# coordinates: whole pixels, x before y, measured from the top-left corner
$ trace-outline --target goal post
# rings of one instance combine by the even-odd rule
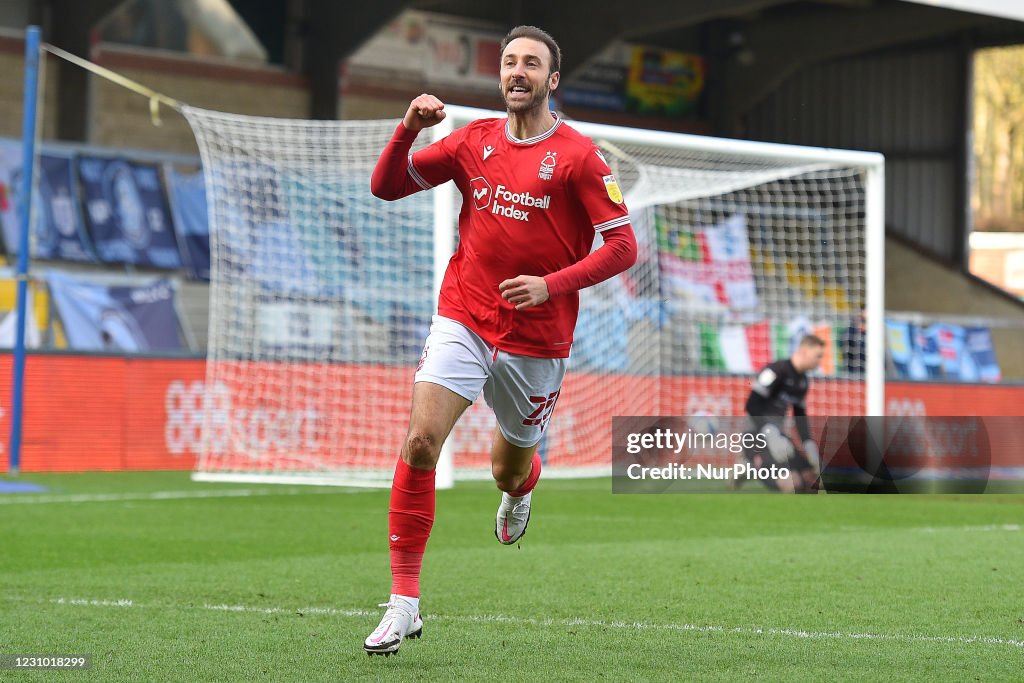
[[[618,415],[741,415],[753,373],[764,361],[787,354],[794,340],[807,331],[827,337],[830,351],[810,393],[810,413],[841,416],[883,413],[884,165],[878,154],[721,139],[572,121],[568,124],[597,142],[622,187],[640,250],[637,264],[628,272],[581,292],[580,319],[563,391],[540,448],[547,477],[610,474],[612,417]],[[412,378],[446,265],[457,243],[457,218],[461,201],[452,183],[390,203],[375,199],[369,192],[370,172],[398,121],[305,121],[238,116],[184,107],[200,147],[207,187],[211,230],[211,317],[198,479],[388,485],[408,421]],[[442,487],[455,478],[489,477],[489,445],[495,422],[481,400],[465,413],[446,445],[437,476]],[[473,120],[506,114],[448,105],[446,119],[418,139],[417,148]],[[862,310],[866,318],[863,361],[856,361],[844,345]]]

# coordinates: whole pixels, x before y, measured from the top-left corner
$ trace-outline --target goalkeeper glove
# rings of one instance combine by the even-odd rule
[[[818,447],[816,443],[813,439],[808,439],[803,442],[803,447],[804,453],[808,461],[814,466],[815,470],[820,471],[820,455]]]

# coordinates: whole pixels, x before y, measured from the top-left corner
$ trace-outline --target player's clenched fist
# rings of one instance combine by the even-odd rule
[[[412,100],[403,121],[404,126],[408,129],[418,131],[435,125],[445,118],[444,104],[435,96],[424,93]]]

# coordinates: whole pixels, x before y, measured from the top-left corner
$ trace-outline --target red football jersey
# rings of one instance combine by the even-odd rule
[[[459,217],[459,245],[446,270],[439,298],[439,313],[467,325],[495,348],[521,355],[556,358],[569,356],[579,307],[578,292],[551,297],[544,304],[520,311],[500,296],[499,282],[521,275],[545,276],[572,265],[590,254],[596,232],[630,224],[619,186],[603,156],[591,140],[557,118],[553,127],[542,134],[522,141],[511,136],[506,119],[479,119],[409,157],[408,174],[424,190],[453,179],[464,199]]]

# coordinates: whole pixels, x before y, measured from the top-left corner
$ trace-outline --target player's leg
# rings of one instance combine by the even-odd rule
[[[566,359],[547,359],[511,355],[503,353],[497,354],[490,377],[484,387],[484,397],[494,411],[498,423],[491,450],[492,476],[503,495],[496,514],[495,537],[503,544],[512,545],[525,534],[530,519],[533,490],[539,480],[542,464],[536,448],[548,424],[558,398],[567,363]]]
[[[804,466],[809,467],[809,463],[799,455],[795,445],[790,437],[785,434],[777,425],[769,424],[762,431],[766,439],[766,453],[768,457],[764,465],[769,467],[773,464],[780,468],[785,468],[786,475],[770,480],[770,487],[785,493],[803,492],[804,488],[804,479],[802,473]]]
[[[432,528],[435,514],[435,469],[442,445],[460,416],[472,402],[445,387],[425,381],[414,384],[410,426],[397,463],[391,491],[388,520],[389,548],[392,577],[391,595],[384,615],[377,627],[366,639],[364,647],[368,654],[382,654],[386,656],[398,651],[403,638],[418,638],[422,633],[422,620],[419,613],[420,575],[425,548]]]
[[[794,491],[798,493],[815,493],[818,489],[818,473],[816,468],[812,462],[801,452],[795,451],[788,465],[794,485]]]
[[[793,493],[809,493],[816,492],[818,488],[818,473],[816,465],[810,461],[805,453],[798,449],[794,441],[787,435],[779,431],[769,437],[769,450],[772,459],[778,467],[787,469],[787,476],[778,478],[777,483],[779,491]]]
[[[435,503],[435,469],[442,446],[460,416],[472,404],[469,400],[445,387],[429,382],[424,381],[415,383],[409,430],[401,450],[401,457],[396,466],[389,507],[389,535],[393,580],[392,593],[414,597],[419,597],[419,575],[424,549],[433,524]]]
[[[496,428],[491,450],[492,474],[497,486],[503,493],[496,515],[495,535],[502,544],[508,545],[516,542],[525,534],[530,518],[532,491],[539,479],[542,467],[540,457],[537,453],[537,444],[523,447],[509,442],[498,427]]]
[[[397,651],[404,637],[416,638],[422,633],[422,622],[419,615],[420,575],[425,548],[433,525],[435,510],[435,468],[442,445],[461,415],[479,392],[486,378],[486,345],[465,328],[450,320],[435,318],[416,376],[409,429],[401,448],[391,491],[388,520],[389,547],[392,573],[392,590],[385,614],[378,626],[363,643],[368,654],[390,654]]]

